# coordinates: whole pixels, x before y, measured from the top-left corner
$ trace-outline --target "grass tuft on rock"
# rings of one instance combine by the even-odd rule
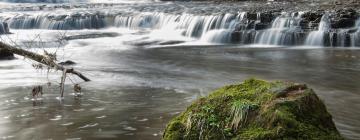
[[[305,85],[288,82],[271,82],[255,79],[249,79],[240,84],[226,86],[215,91],[207,97],[200,98],[192,104],[182,113],[169,122],[165,130],[163,137],[164,140],[186,140],[209,139],[219,140],[222,139],[249,139],[253,140],[272,139],[331,139],[333,140],[342,139],[333,122],[331,116],[327,111],[325,106],[315,93]]]

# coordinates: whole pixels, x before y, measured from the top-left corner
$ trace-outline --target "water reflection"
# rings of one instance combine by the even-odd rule
[[[47,81],[45,74],[33,71],[23,60],[17,60],[1,62],[0,72],[5,75],[5,79],[1,79],[0,110],[0,136],[18,139],[142,139],[159,139],[166,123],[171,117],[180,113],[190,102],[216,88],[224,85],[238,82],[250,77],[256,77],[271,80],[282,80],[302,82],[310,85],[324,101],[335,120],[337,126],[343,135],[349,139],[360,139],[360,115],[358,111],[360,107],[360,50],[352,49],[334,49],[318,48],[312,49],[300,48],[254,48],[242,46],[207,46],[195,47],[190,46],[180,47],[156,48],[150,49],[134,47],[130,49],[118,51],[116,47],[104,49],[97,46],[89,46],[85,47],[73,46],[71,44],[64,48],[66,49],[67,58],[78,62],[77,68],[91,77],[93,81],[88,83],[80,83],[84,90],[82,98],[74,98],[71,84],[67,86],[65,100],[60,101],[55,98],[59,96],[59,90],[56,84],[52,84],[51,88],[45,88],[44,100],[38,101],[31,101],[30,91],[33,85],[46,85]],[[55,73],[51,80],[55,83],[58,78]],[[73,77],[76,82],[81,82]],[[12,74],[19,72],[23,74]]]

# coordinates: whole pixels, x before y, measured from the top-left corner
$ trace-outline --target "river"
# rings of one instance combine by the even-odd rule
[[[68,76],[64,100],[58,100],[59,90],[60,72],[33,69],[31,65],[33,62],[19,56],[14,60],[0,60],[0,139],[74,139],[160,139],[166,124],[170,119],[181,112],[193,101],[201,96],[205,96],[215,89],[228,84],[238,83],[248,78],[254,77],[269,80],[278,80],[293,81],[308,84],[325,103],[334,120],[337,127],[342,135],[348,139],[360,139],[360,50],[357,46],[356,33],[350,47],[326,47],[303,43],[303,45],[288,45],[288,38],[278,35],[275,42],[267,42],[268,38],[262,34],[282,34],[278,31],[293,31],[296,27],[273,23],[272,28],[261,33],[254,43],[246,44],[238,44],[226,41],[228,36],[222,32],[232,31],[231,20],[226,20],[210,33],[199,27],[195,21],[203,21],[209,23],[219,17],[213,16],[193,17],[202,9],[190,8],[191,15],[176,15],[179,11],[171,8],[191,7],[193,4],[182,4],[162,2],[148,3],[144,1],[137,3],[127,1],[117,3],[113,5],[101,5],[107,7],[128,7],[115,12],[132,11],[125,14],[133,18],[131,24],[124,24],[130,20],[123,18],[114,25],[109,25],[109,20],[101,24],[93,19],[81,21],[76,25],[68,23],[46,23],[42,21],[37,25],[32,21],[19,21],[12,20],[13,24],[9,23],[12,34],[0,36],[3,41],[25,47],[32,51],[42,53],[43,49],[52,52],[56,52],[60,61],[71,60],[77,63],[74,67],[90,78],[92,82],[83,82],[75,76]],[[16,14],[35,15],[51,13],[50,10],[43,12],[32,8],[42,4],[33,3],[28,6],[32,10],[23,10],[24,4],[5,3],[5,7],[17,7],[18,12],[10,10],[0,13],[4,17]],[[87,4],[79,4],[79,7],[67,9],[57,9],[52,13],[87,11],[97,11],[101,8]],[[34,85],[44,85],[44,95],[42,100],[33,100],[30,94],[31,90]],[[72,89],[73,83],[79,83],[83,89],[83,94],[81,98],[75,98]],[[287,16],[277,20],[293,20],[297,20],[296,16]],[[222,8],[214,9],[215,6],[209,5],[209,9],[218,12],[224,12]],[[163,22],[174,18],[180,19],[180,23]],[[244,15],[240,12],[234,16],[241,21]],[[157,16],[156,23],[150,15]],[[224,11],[228,12],[236,8],[229,8]],[[228,19],[233,19],[232,15],[228,15]],[[146,4],[154,6],[147,8]],[[206,5],[200,2],[199,6]],[[225,4],[221,7],[229,7]],[[51,85],[47,86],[48,81]]]

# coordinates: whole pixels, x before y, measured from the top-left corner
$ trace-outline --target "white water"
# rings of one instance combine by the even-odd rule
[[[301,18],[302,12],[297,15],[294,13],[291,14],[287,13],[283,13],[282,15],[278,17],[274,20],[270,29],[264,31],[260,31],[256,33],[255,41],[257,44],[274,45],[290,45],[295,43],[298,38],[295,32],[299,30],[299,23]]]
[[[0,34],[4,34],[9,32],[8,25],[6,23],[0,22]]]
[[[61,9],[50,12],[49,11],[39,12],[34,11],[30,12],[9,12],[0,14],[0,20],[8,23],[10,28],[15,29],[38,29],[61,30],[101,29],[114,27],[121,28],[126,28],[134,30],[144,30],[151,31],[164,30],[163,33],[171,30],[172,36],[176,36],[182,38],[181,36],[196,40],[199,42],[221,44],[234,43],[251,44],[293,46],[297,45],[318,46],[324,46],[326,41],[329,46],[358,46],[359,30],[355,33],[348,33],[348,29],[341,29],[334,32],[331,29],[328,15],[323,16],[317,30],[309,33],[304,40],[304,30],[300,26],[301,17],[304,12],[292,13],[284,13],[273,20],[270,28],[263,30],[254,30],[254,24],[249,23],[246,12],[239,12],[235,14],[229,13],[218,13],[211,15],[202,15],[183,13],[147,12],[129,12],[118,10],[122,8],[110,9],[85,10],[76,8],[73,10],[67,10]],[[169,40],[174,40],[174,37],[166,36],[162,39]],[[257,14],[257,20],[255,24],[259,22],[261,14]],[[330,39],[325,40],[326,36]],[[331,31],[333,34],[327,34]],[[359,26],[359,21],[356,26]]]
[[[352,47],[359,46],[360,44],[360,17],[356,22],[355,27],[357,30],[357,31],[351,34],[350,33],[351,45]]]
[[[319,30],[310,32],[305,42],[305,45],[310,46],[324,46],[324,41],[325,33],[328,33],[330,29],[330,20],[328,15],[326,13],[321,19],[320,23],[319,24],[318,29]]]

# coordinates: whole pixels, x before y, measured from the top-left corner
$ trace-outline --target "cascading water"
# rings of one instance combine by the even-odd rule
[[[360,17],[356,22],[355,27],[356,32],[355,30],[355,32],[350,34],[351,45],[352,47],[359,46],[360,46]]]
[[[257,44],[276,45],[292,45],[297,44],[296,41],[299,40],[298,34],[297,34],[300,30],[299,22],[300,22],[302,13],[293,13],[291,14],[287,13],[283,13],[282,15],[278,17],[274,20],[270,29],[262,31],[257,32],[255,37],[255,41]]]
[[[160,19],[165,20],[170,20],[168,19],[172,17],[165,17],[165,15],[161,13],[140,13],[142,14],[127,16],[116,16],[114,20],[114,26],[119,27],[136,29],[139,28],[155,28],[155,27],[159,22]]]
[[[237,24],[242,21],[245,17],[245,13],[233,14],[215,15],[203,16],[199,16],[188,14],[178,15],[159,13],[143,13],[133,16],[117,16],[114,21],[115,26],[119,27],[134,28],[152,28],[172,30],[177,30],[181,31],[184,36],[188,37],[199,38],[202,40],[210,42],[226,43],[230,41],[230,37],[231,33],[235,30]]]
[[[203,30],[203,35],[201,38],[202,41],[220,43],[230,43],[232,38],[232,34],[236,29],[238,24],[245,21],[246,19],[246,13],[244,12],[236,15],[230,14],[228,14],[224,15],[221,19],[221,23],[219,24],[215,24],[215,28],[211,28],[212,26],[212,20],[208,20],[211,21],[207,24],[206,24],[204,32]]]
[[[105,16],[98,13],[94,14],[84,13],[74,13],[76,14],[62,15],[52,15],[48,14],[32,15],[18,15],[11,18],[4,20],[9,24],[10,28],[19,29],[41,29],[62,30],[83,29],[96,29],[106,27],[106,18]]]
[[[136,29],[143,28],[160,29],[164,28],[169,29],[182,31],[183,36],[199,38],[205,37],[204,40],[215,41],[212,36],[221,36],[220,33],[227,37],[234,30],[238,22],[242,21],[245,17],[245,13],[235,14],[214,15],[204,16],[199,16],[188,14],[177,15],[173,14],[157,13],[141,13],[129,15],[108,15],[101,13],[83,13],[76,12],[68,14],[61,14],[57,15],[51,14],[27,15],[18,15],[2,19],[9,24],[10,28],[19,29],[43,29],[60,30],[83,29],[96,29],[114,26],[118,27]],[[220,31],[213,32],[208,35],[204,36],[209,30],[218,30]]]
[[[0,22],[0,34],[5,34],[9,33],[9,29],[7,23],[3,22]]]
[[[331,26],[330,25],[330,20],[328,14],[324,14],[322,17],[318,27],[318,29],[319,30],[310,32],[310,33],[307,38],[305,42],[305,45],[312,46],[324,46],[324,40],[325,34],[329,32]]]
[[[301,24],[304,19],[304,12],[284,13],[277,17],[271,16],[264,21],[267,15],[263,13],[251,13],[241,12],[234,14],[226,13],[228,14],[201,15],[185,13],[143,12],[118,12],[102,10],[86,11],[80,9],[71,11],[44,12],[40,13],[35,12],[31,13],[16,13],[0,15],[0,21],[7,23],[10,28],[17,29],[39,29],[64,30],[97,29],[111,27],[125,28],[138,30],[147,29],[152,31],[159,30],[163,32],[156,32],[166,34],[169,30],[176,36],[186,37],[192,40],[199,40],[200,42],[221,43],[257,44],[294,46],[295,45],[324,46],[360,46],[359,39],[360,33],[359,29],[360,25],[360,19],[356,24],[355,28],[330,30],[330,19],[328,14],[323,15],[317,29],[319,30],[310,32],[306,37],[305,32],[308,27]]]

